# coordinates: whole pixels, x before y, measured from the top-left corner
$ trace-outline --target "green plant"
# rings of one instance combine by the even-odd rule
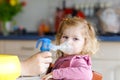
[[[20,3],[18,0],[0,0],[0,20],[3,21],[8,21],[12,20],[13,17],[22,10],[23,5],[21,1]]]

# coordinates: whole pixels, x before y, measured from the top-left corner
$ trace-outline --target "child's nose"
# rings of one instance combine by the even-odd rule
[[[69,44],[73,43],[72,42],[71,38],[70,40],[69,38],[66,42]]]

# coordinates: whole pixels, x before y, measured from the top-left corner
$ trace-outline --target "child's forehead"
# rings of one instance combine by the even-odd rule
[[[82,31],[80,27],[71,27],[64,29],[63,34],[64,35],[68,35],[77,36],[81,36],[81,31]]]
[[[83,25],[79,25],[75,26],[68,26],[63,29],[63,32],[69,31],[67,32],[73,31],[71,32],[75,31],[79,31],[80,33],[81,29],[82,31]]]

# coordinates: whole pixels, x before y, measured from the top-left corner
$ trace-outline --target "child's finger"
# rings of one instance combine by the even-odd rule
[[[53,77],[50,75],[46,77],[48,78],[44,79],[47,80]]]

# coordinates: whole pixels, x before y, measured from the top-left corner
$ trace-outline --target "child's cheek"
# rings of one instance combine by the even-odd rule
[[[66,42],[65,41],[62,37],[60,40],[60,43]]]

